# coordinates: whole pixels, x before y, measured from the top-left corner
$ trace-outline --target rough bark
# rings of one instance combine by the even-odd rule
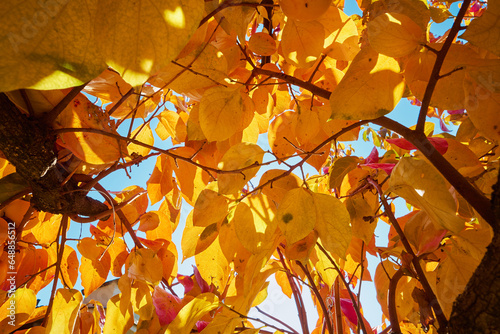
[[[0,97],[0,150],[9,162],[13,164],[20,175],[27,180],[32,189],[32,201],[36,209],[47,212],[61,214],[75,214],[87,216],[91,216],[108,209],[106,205],[96,200],[86,196],[86,193],[78,190],[77,183],[71,179],[63,185],[62,184],[69,173],[57,163],[57,156],[54,151],[55,143],[55,138],[51,133],[52,129],[38,120],[31,119],[23,113],[2,93]]]
[[[457,299],[454,304],[447,330],[441,332],[453,334],[477,334],[481,333],[490,334],[500,333],[500,232],[498,228],[494,230],[494,238],[489,246],[485,255],[467,285],[464,291]],[[499,180],[495,186],[492,199],[492,203],[495,213],[497,221],[500,221],[500,174]]]

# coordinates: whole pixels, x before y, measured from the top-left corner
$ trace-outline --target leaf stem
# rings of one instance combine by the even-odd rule
[[[401,334],[401,330],[399,324],[396,305],[396,291],[397,285],[399,281],[403,276],[403,270],[401,267],[393,276],[390,280],[389,286],[388,301],[388,305],[389,317],[392,327],[392,334]]]

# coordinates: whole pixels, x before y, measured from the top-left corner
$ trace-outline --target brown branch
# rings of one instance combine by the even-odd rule
[[[340,277],[338,277],[342,274],[338,274],[336,278],[334,283],[335,295],[335,307],[336,323],[337,333],[343,333],[343,329],[342,314],[340,302]]]
[[[431,287],[419,262],[418,258],[415,254],[410,244],[392,211],[391,207],[385,198],[382,189],[378,183],[369,176],[367,180],[377,191],[387,216],[392,225],[398,234],[406,252],[411,255],[413,266],[417,274],[417,277],[430,300],[440,327],[445,327],[447,323],[447,320],[437,299]]]
[[[331,92],[321,88],[309,82],[305,81],[299,79],[281,72],[276,72],[269,70],[264,69],[255,67],[253,70],[256,74],[261,75],[267,75],[279,79],[283,80],[292,85],[295,85],[305,89],[316,95],[326,99],[329,99]]]
[[[68,224],[68,215],[63,215],[61,222],[60,228],[61,232],[61,242],[58,241],[58,250],[55,274],[54,273],[54,278],[49,304],[46,311],[42,326],[46,327],[53,304],[54,299],[56,291],[58,278],[61,270],[61,266],[65,243],[66,241],[66,235]]]
[[[437,151],[424,134],[409,129],[395,121],[385,117],[381,117],[371,121],[374,123],[398,133],[414,145],[431,163],[456,190],[493,228],[498,228],[498,223],[493,212],[489,199],[482,194],[470,183]]]
[[[316,244],[321,251],[333,265],[338,274],[338,276],[342,281],[348,292],[354,308],[358,319],[363,319],[363,318],[360,311],[359,305],[354,295],[344,277],[341,270],[340,269],[334,260],[330,255],[324,248],[320,243]],[[366,329],[364,321],[361,320],[360,323],[363,333],[366,334],[368,333]]]
[[[88,83],[84,83],[84,84],[79,86],[73,87],[71,91],[48,113],[43,117],[41,121],[48,126],[52,126],[52,125],[58,116],[68,105],[81,91],[87,84]]]
[[[283,321],[277,318],[262,310],[257,306],[254,307],[258,310],[257,311],[277,322],[286,327],[292,331],[292,333],[299,334],[299,333],[290,326]]]
[[[11,203],[17,199],[19,199],[31,193],[31,189],[32,188],[28,187],[22,190],[18,193],[6,200],[1,203],[0,204],[0,210],[1,210]]]
[[[300,322],[301,324],[303,334],[309,334],[309,330],[308,328],[306,311],[301,297],[301,294],[287,266],[283,255],[280,249],[276,248],[279,255],[281,264],[285,270],[286,275],[292,290],[296,305],[298,312]]]
[[[323,299],[317,288],[311,275],[308,270],[300,261],[296,261],[297,265],[300,267],[307,277],[310,283],[311,288],[317,299],[321,307],[328,330],[330,334],[334,334],[333,328],[332,324],[330,320],[329,314]]]
[[[135,89],[131,88],[127,92],[126,94],[121,96],[120,100],[118,100],[108,112],[108,116],[111,116],[128,97],[131,96]]]
[[[430,105],[431,99],[437,83],[440,78],[441,78],[439,74],[447,54],[452,44],[460,29],[460,24],[472,0],[464,0],[456,17],[453,25],[442,47],[438,53],[425,91],[420,110],[416,127],[416,133],[424,133],[425,122],[428,109]]]
[[[401,334],[401,330],[399,324],[396,305],[396,290],[398,282],[402,278],[404,273],[401,267],[394,275],[390,280],[389,286],[388,301],[388,305],[389,317],[392,327],[392,334]]]
[[[221,305],[227,308],[231,311],[237,314],[242,318],[250,320],[257,321],[265,325],[266,326],[282,332],[285,333],[295,334],[298,332],[294,331],[290,331],[283,329],[277,327],[262,320],[258,318],[251,317],[247,315],[245,315],[238,311],[228,306],[223,303],[221,303]]]

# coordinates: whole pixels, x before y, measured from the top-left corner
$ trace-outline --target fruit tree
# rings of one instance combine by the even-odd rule
[[[104,0],[13,0],[0,2],[0,243],[0,333],[36,333],[312,333],[425,333],[498,333],[500,326],[500,187],[498,182],[500,127],[500,4],[498,0],[173,0],[142,1]],[[301,328],[292,328],[284,318],[271,323],[258,305],[265,301],[270,280],[276,280],[283,294],[294,301]],[[369,323],[364,315],[370,306],[360,303],[362,281],[373,281],[383,315],[378,324]],[[105,185],[111,177],[133,174],[148,175],[141,184],[115,189]],[[88,296],[111,280],[116,280],[118,291],[105,304]],[[405,126],[391,111],[409,101],[404,118],[414,125]],[[376,226],[386,226],[388,244],[375,243]],[[195,265],[191,273],[178,271],[180,261],[193,257]],[[306,308],[301,294],[308,288],[315,307]],[[371,144],[371,153],[361,154],[358,146],[363,139]],[[378,257],[376,270],[368,269],[368,256]],[[317,313],[318,322],[308,324],[306,313]],[[259,320],[247,315],[254,308],[263,313]],[[441,124],[442,133],[436,135],[433,124]],[[171,237],[176,228],[182,240]]]

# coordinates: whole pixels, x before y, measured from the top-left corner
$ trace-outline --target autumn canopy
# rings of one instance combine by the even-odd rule
[[[0,333],[169,333],[173,334],[292,333],[492,333],[499,328],[500,265],[498,160],[500,135],[500,1],[371,0],[177,0],[139,1],[109,0],[14,0],[0,1],[0,244]],[[285,318],[274,322],[263,310],[259,321],[247,314],[266,300],[272,279],[294,303],[301,328],[291,328]],[[383,316],[377,324],[368,322],[364,315],[370,306],[361,304],[362,282],[373,281]],[[111,190],[102,183],[116,175],[126,178],[135,172],[147,176],[144,183]],[[114,279],[118,290],[104,302],[87,297]],[[404,117],[414,125],[407,128],[393,117],[396,105],[411,101]],[[193,272],[177,270],[181,261],[194,258]],[[315,308],[306,308],[301,295],[309,288]],[[376,239],[376,226],[386,226],[385,244]],[[360,154],[357,140],[371,143],[367,154]],[[368,270],[368,256],[378,257],[376,270]],[[317,313],[317,323],[308,323],[306,314]]]

